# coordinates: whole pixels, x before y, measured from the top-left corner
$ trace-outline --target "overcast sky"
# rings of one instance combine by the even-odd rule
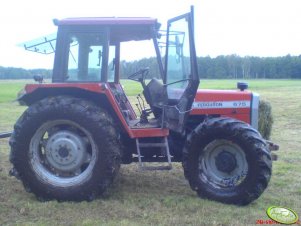
[[[294,55],[301,55],[301,0],[163,0],[159,1],[153,0],[125,0],[121,1],[113,0],[53,0],[49,1],[33,0],[10,0],[3,2],[1,6],[0,23],[1,34],[0,39],[1,46],[0,53],[0,66],[9,66],[31,68],[52,67],[52,59],[46,59],[42,55],[28,52],[17,46],[18,43],[34,39],[38,37],[56,32],[56,28],[52,22],[53,18],[61,18],[83,16],[146,16],[158,18],[160,22],[165,23],[167,19],[189,11],[191,5],[195,5],[195,29],[197,53],[200,56],[209,56],[213,57],[220,55],[237,54],[243,56],[249,55],[256,56],[281,56],[289,54]]]

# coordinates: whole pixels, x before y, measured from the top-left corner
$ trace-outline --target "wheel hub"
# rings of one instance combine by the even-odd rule
[[[246,176],[248,171],[248,163],[246,159],[246,155],[240,146],[236,144],[231,141],[224,139],[216,139],[209,143],[204,149],[202,154],[199,159],[199,167],[202,177],[206,178],[213,186],[227,187],[231,187],[236,186],[242,182]]]
[[[232,153],[224,150],[218,154],[215,158],[215,163],[218,170],[226,173],[230,173],[237,167],[237,163],[235,155]]]
[[[74,133],[70,131],[59,131],[50,136],[45,147],[46,151],[46,158],[51,167],[60,172],[73,172],[80,168],[81,165],[83,164],[87,157],[86,146],[84,141],[81,137]]]
[[[69,149],[68,149],[64,147],[63,147],[59,149],[58,152],[59,156],[63,158],[66,158],[69,154]]]

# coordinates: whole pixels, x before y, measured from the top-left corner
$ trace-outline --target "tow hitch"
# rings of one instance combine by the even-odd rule
[[[272,152],[274,151],[278,151],[279,149],[279,145],[276,144],[268,140],[266,140],[267,143],[270,151]],[[273,161],[277,161],[278,159],[278,158],[277,154],[273,153],[271,153],[271,157]]]

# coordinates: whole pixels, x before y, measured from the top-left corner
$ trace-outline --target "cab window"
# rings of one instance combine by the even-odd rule
[[[101,79],[102,70],[103,50],[105,42],[104,39],[105,39],[103,34],[95,33],[74,33],[69,35],[69,46],[68,69],[66,77],[66,81],[75,82],[99,82]]]

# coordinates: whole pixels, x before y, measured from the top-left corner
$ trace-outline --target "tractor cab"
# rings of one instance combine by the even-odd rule
[[[192,29],[193,17],[192,13],[188,13],[168,21],[166,34],[162,35],[157,20],[152,18],[96,18],[66,19],[56,22],[58,28],[57,44],[52,82],[57,83],[98,83],[105,84],[111,90],[119,109],[130,128],[150,128],[155,127],[168,128],[180,132],[182,131],[187,113],[190,109],[199,83],[197,71]],[[137,121],[133,108],[120,85],[120,57],[122,49],[124,43],[131,41],[138,41],[151,40],[155,49],[158,68],[157,74],[149,74],[149,67],[138,68],[126,77],[140,83],[143,88],[144,98],[139,95],[137,104],[140,116]],[[161,56],[160,48],[164,48],[166,52],[165,57]],[[150,114],[154,115],[154,120],[147,119]],[[150,108],[146,109],[145,99]]]

